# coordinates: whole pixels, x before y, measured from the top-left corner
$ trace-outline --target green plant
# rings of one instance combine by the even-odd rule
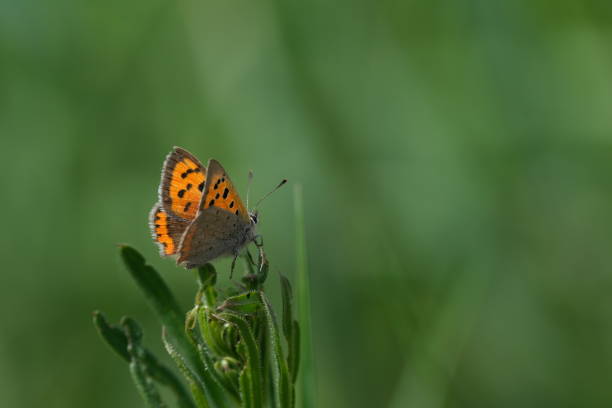
[[[248,270],[239,286],[220,293],[215,286],[217,276],[214,267],[208,264],[197,270],[198,287],[194,307],[186,314],[182,312],[168,287],[154,268],[146,263],[141,254],[129,246],[121,246],[120,251],[124,263],[162,323],[162,338],[167,352],[172,357],[188,386],[189,392],[172,370],[160,363],[153,353],[142,345],[143,332],[137,322],[125,316],[118,325],[110,325],[100,312],[94,312],[94,323],[102,337],[115,352],[129,363],[129,368],[135,384],[147,407],[166,407],[156,386],[161,385],[168,387],[176,397],[176,405],[180,407],[217,408],[236,407],[255,408],[267,406],[286,408],[295,406],[295,384],[299,366],[299,324],[292,316],[292,288],[286,277],[280,276],[282,292],[282,336],[269,300],[265,294],[263,285],[267,278],[269,266],[265,257],[261,255],[256,269],[246,256]]]

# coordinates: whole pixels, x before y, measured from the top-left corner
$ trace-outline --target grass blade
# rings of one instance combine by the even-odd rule
[[[301,362],[301,373],[300,380],[298,384],[300,408],[310,408],[314,407],[315,384],[314,359],[312,345],[312,336],[310,294],[310,287],[307,264],[304,219],[302,188],[300,184],[296,184],[294,188],[294,206],[296,225],[296,247],[297,269],[297,285],[298,317],[301,327],[301,338],[299,339]]]
[[[270,305],[263,291],[259,292],[264,307],[264,311],[266,318],[266,329],[267,339],[269,346],[269,354],[272,374],[274,395],[274,403],[276,408],[288,408],[293,407],[292,388],[287,366],[282,350],[280,337],[275,319]]]

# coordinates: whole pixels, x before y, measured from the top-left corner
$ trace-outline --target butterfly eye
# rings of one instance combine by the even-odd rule
[[[253,224],[257,224],[258,222],[258,218],[257,214],[250,214],[250,217]]]

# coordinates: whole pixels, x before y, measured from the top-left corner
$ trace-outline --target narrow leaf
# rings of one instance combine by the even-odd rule
[[[113,325],[109,325],[102,313],[96,310],[93,314],[93,322],[100,335],[111,348],[125,360],[129,362],[131,358],[127,349],[128,343],[125,333],[119,328]]]
[[[214,288],[217,280],[217,276],[215,268],[209,263],[208,263],[197,269],[198,278],[198,282],[200,287],[199,295],[203,295],[205,303],[209,308],[214,308],[216,301],[216,292]]]
[[[169,289],[161,277],[154,268],[146,264],[144,259],[141,254],[134,249],[128,246],[123,246],[121,249],[121,256],[130,273],[144,293],[150,304],[157,313],[162,323],[170,329],[172,327],[176,330],[181,331],[182,327],[183,313]]]
[[[142,330],[135,320],[128,318],[123,318],[121,324],[124,330],[128,342],[127,347],[131,360],[129,366],[131,375],[136,386],[147,407],[152,408],[162,408],[167,406],[162,401],[159,393],[153,381],[148,372],[146,365],[143,360],[145,353],[141,346],[142,334]]]
[[[273,380],[274,402],[276,408],[288,408],[293,407],[292,398],[292,389],[287,366],[282,351],[280,337],[272,309],[263,291],[260,291],[260,297],[264,306],[264,310],[266,318],[267,330],[267,340],[269,344],[269,353]]]
[[[152,408],[163,408],[167,406],[162,402],[161,397],[150,377],[147,376],[145,366],[137,358],[133,358],[129,365],[131,375],[136,386],[147,407]]]
[[[289,371],[291,375],[291,380],[293,384],[295,384],[299,370],[300,352],[300,330],[298,322],[295,320],[293,321],[292,340],[289,345],[288,359]]]
[[[170,388],[176,396],[179,407],[184,408],[191,408],[194,406],[182,383],[175,375],[172,371],[158,361],[152,353],[143,348],[144,352],[142,357],[142,361],[145,366],[150,377],[159,383]],[[105,341],[124,359],[128,362],[132,359],[128,349],[128,340],[126,334],[118,327],[113,325],[109,325],[104,317],[100,312],[96,311],[94,314],[94,324]]]
[[[216,388],[215,389],[221,390],[225,398],[230,397],[233,402],[238,402],[238,396],[235,391],[232,387],[226,387],[224,380],[223,380],[215,367],[215,364],[209,350],[202,344],[198,344],[198,351],[203,363],[206,368],[206,372],[209,377],[205,380],[208,382],[213,382]]]
[[[220,318],[236,326],[240,334],[241,341],[244,342],[247,358],[246,364],[244,369],[251,383],[249,388],[251,392],[249,396],[250,402],[249,406],[259,408],[263,406],[262,383],[262,372],[259,349],[252,331],[247,322],[240,315],[228,312],[218,314]]]
[[[194,372],[188,367],[183,358],[169,341],[166,335],[165,328],[162,331],[162,340],[167,352],[175,362],[177,366],[187,381],[192,394],[199,408],[207,408],[210,406],[207,401],[204,390],[204,386],[201,380],[195,372]]]
[[[289,280],[285,276],[281,274],[280,277],[282,298],[283,312],[282,317],[283,331],[287,341],[289,344],[291,342],[293,322],[292,313],[292,291],[291,286]]]
[[[242,408],[253,408],[253,395],[252,382],[250,374],[250,370],[245,368],[242,371],[239,378],[239,384],[242,406]]]
[[[167,328],[168,336],[178,349],[188,365],[200,374],[203,380],[207,397],[218,407],[223,407],[227,405],[223,390],[214,382],[201,361],[195,348],[190,342],[184,330],[183,313],[171,292],[161,277],[154,268],[146,264],[144,258],[135,249],[124,245],[121,249],[121,255],[126,266],[132,276],[139,286],[163,325]]]
[[[261,307],[261,303],[258,298],[253,292],[244,292],[237,295],[226,298],[221,305],[217,307],[217,311],[230,311],[243,314],[252,314],[258,311]]]

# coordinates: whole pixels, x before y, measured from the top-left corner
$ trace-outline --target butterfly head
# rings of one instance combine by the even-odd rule
[[[258,212],[259,211],[255,210],[251,212],[250,211],[249,216],[250,220],[253,225],[257,225],[258,221]]]

